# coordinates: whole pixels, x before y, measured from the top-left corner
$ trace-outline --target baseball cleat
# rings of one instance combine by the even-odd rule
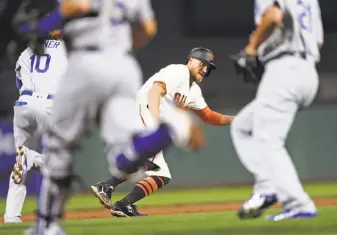
[[[117,217],[126,217],[143,216],[147,216],[147,214],[143,214],[139,212],[138,213],[137,206],[135,205],[130,203],[125,205],[121,204],[118,200],[113,206],[111,210],[111,215]]]
[[[10,217],[4,216],[4,223],[22,223],[21,218],[18,216],[14,217]]]
[[[277,202],[277,199],[276,194],[262,195],[263,194],[254,193],[248,200],[244,202],[240,209],[238,210],[237,214],[240,219],[251,219],[260,217],[264,211]]]
[[[16,163],[13,169],[13,171],[12,178],[15,184],[19,184],[22,182],[25,169],[24,165],[26,160],[25,154],[25,150],[26,151],[24,146],[20,146],[16,152]]]
[[[49,223],[51,224],[47,227],[49,228],[43,228],[43,234],[44,235],[66,235],[66,234],[62,227],[57,223],[53,222],[54,223]],[[26,235],[38,235],[42,234],[42,232],[41,231],[37,231],[36,227],[31,227],[27,229],[26,229],[23,234]]]
[[[102,205],[107,209],[111,209],[112,207],[111,195],[114,190],[114,188],[108,184],[107,184],[103,182],[99,182],[91,186],[90,187],[90,188],[92,192],[99,200]]]
[[[266,215],[265,220],[277,221],[287,219],[305,219],[314,218],[317,216],[317,212],[310,212],[302,211],[294,209],[288,209],[274,215],[267,216]]]

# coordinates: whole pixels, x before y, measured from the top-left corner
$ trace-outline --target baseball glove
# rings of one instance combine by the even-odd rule
[[[247,54],[246,52],[242,50],[238,54],[231,56],[232,61],[233,59],[235,69],[238,76],[242,76],[245,83],[252,83],[256,85],[259,84],[260,81],[262,77],[264,71],[264,67],[260,61],[259,60],[257,56]]]

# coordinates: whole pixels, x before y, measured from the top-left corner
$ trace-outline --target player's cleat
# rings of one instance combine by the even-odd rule
[[[266,216],[265,218],[266,220],[277,221],[287,219],[305,219],[314,218],[317,216],[317,212],[311,212],[303,211],[296,209],[287,209],[283,211],[274,215]]]
[[[248,200],[244,202],[240,209],[238,210],[237,214],[240,219],[251,219],[260,217],[264,211],[277,202],[277,198],[275,194],[263,195],[258,193],[254,193]]]
[[[22,181],[24,177],[25,165],[26,158],[25,154],[26,150],[24,146],[20,146],[17,151],[16,154],[16,163],[13,169],[13,171],[12,178],[15,184],[20,184]]]
[[[27,229],[24,231],[24,235],[41,235],[39,234],[48,235],[66,235],[66,234],[62,228],[59,224],[54,222],[55,223],[52,223],[48,226],[49,227],[44,229],[43,233],[42,234],[40,230],[39,233],[35,227],[31,227]]]
[[[21,218],[17,216],[18,217],[10,217],[4,216],[4,223],[22,223]]]
[[[138,213],[137,206],[133,204],[125,204],[127,205],[121,204],[118,200],[113,206],[111,210],[111,215],[117,217],[126,217],[143,216],[147,216],[147,214],[143,214],[139,212]]]
[[[90,188],[93,194],[98,198],[100,202],[105,208],[109,209],[113,208],[112,207],[111,195],[114,190],[114,188],[108,184],[107,184],[103,182],[99,182],[91,186],[90,187]]]

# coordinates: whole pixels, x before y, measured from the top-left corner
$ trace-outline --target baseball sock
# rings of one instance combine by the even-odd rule
[[[122,179],[118,177],[114,176],[111,177],[111,178],[103,182],[114,188],[115,188],[122,183],[126,181],[125,179]],[[147,171],[151,171],[158,170],[159,168],[159,166],[152,162],[153,161],[147,160],[144,165],[144,166]]]
[[[126,179],[121,179],[117,177],[114,176],[112,177],[104,182],[104,183],[109,185],[113,187],[114,188],[120,184],[126,181],[124,180]]]
[[[138,182],[130,193],[120,200],[120,203],[125,205],[126,204],[130,203],[132,204],[151,194],[155,191],[161,188],[169,183],[171,179],[166,177],[156,176],[150,176]]]

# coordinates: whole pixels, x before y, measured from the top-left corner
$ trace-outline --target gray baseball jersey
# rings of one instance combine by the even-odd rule
[[[86,131],[97,125],[103,140],[110,145],[117,146],[122,143],[129,141],[131,134],[142,128],[136,107],[136,93],[141,84],[141,71],[135,58],[128,53],[119,41],[110,40],[108,36],[123,34],[120,30],[125,22],[117,1],[105,0],[99,1],[95,3],[106,4],[97,6],[98,16],[85,17],[68,22],[65,27],[66,36],[70,36],[74,47],[69,53],[68,68],[60,83],[61,88],[56,95],[53,108],[53,114],[50,127],[52,135],[47,144],[49,148],[65,149],[56,139],[60,138],[68,146],[78,145]],[[69,165],[73,160],[73,155],[71,149],[66,148],[62,158],[53,154],[48,156],[48,166],[50,173],[56,177],[61,177],[69,174]]]
[[[118,9],[125,19],[118,27],[118,33],[113,33],[110,36],[110,40],[118,42],[121,48],[122,48],[126,51],[131,51],[133,41],[131,24],[153,19],[155,18],[155,15],[151,5],[151,0],[118,0],[117,5]],[[116,22],[113,18],[110,23],[115,24]]]
[[[282,23],[264,43],[259,48],[259,56],[262,61],[272,58],[285,51],[298,52],[303,52],[312,57],[314,61],[318,62],[320,59],[319,49],[316,43],[323,43],[323,30],[319,2],[316,0],[277,0],[276,3],[278,3],[284,13],[284,19]]]

